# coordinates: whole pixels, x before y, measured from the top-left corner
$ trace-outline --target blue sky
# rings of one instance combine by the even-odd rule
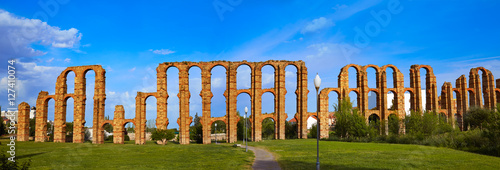
[[[322,87],[337,87],[337,78],[340,68],[350,63],[362,65],[371,64],[379,65],[394,64],[405,74],[405,85],[409,87],[409,67],[414,64],[425,64],[433,66],[440,87],[445,81],[454,83],[456,78],[463,74],[467,76],[470,68],[482,66],[492,71],[494,75],[500,75],[500,35],[497,9],[500,8],[500,2],[491,0],[451,2],[396,0],[387,1],[377,0],[355,1],[227,1],[223,0],[207,1],[189,1],[119,2],[52,0],[46,4],[35,2],[4,1],[0,3],[0,36],[0,58],[4,61],[11,58],[17,59],[18,102],[25,101],[35,106],[37,94],[42,90],[54,94],[56,78],[65,67],[100,64],[106,69],[106,114],[113,118],[114,105],[124,105],[127,119],[135,116],[135,98],[137,91],[152,92],[156,90],[156,68],[160,62],[226,60],[230,61],[299,60],[305,61],[309,74],[309,111],[315,111],[314,87],[312,83],[315,73],[319,73],[323,81]],[[201,115],[200,81],[199,70],[190,70],[191,79],[191,116],[197,112]],[[295,68],[287,68],[287,83],[286,110],[290,120],[295,112]],[[178,110],[177,85],[169,83],[169,127],[177,127]],[[222,95],[224,88],[221,83],[214,83],[212,116],[223,116],[225,105]],[[249,88],[248,68],[238,68],[238,88]],[[272,87],[273,68],[265,68],[263,73],[264,87]],[[147,119],[153,119],[156,115],[155,98],[147,100]],[[272,95],[263,96],[263,112],[272,112]],[[212,82],[224,82],[224,68],[217,68],[213,74]],[[238,97],[238,111],[250,105],[248,96],[242,95]],[[6,61],[0,72],[1,86],[6,87]],[[87,101],[86,122],[92,122],[91,114],[92,102]],[[176,82],[177,70],[168,70],[168,82]],[[93,74],[87,74],[88,89],[93,87]],[[375,86],[374,73],[369,71],[369,86]],[[0,99],[1,105],[6,107],[7,97]],[[68,109],[68,121],[72,121],[72,109]],[[1,90],[0,95],[7,96],[6,90]],[[73,87],[72,80],[68,80],[69,88]],[[87,94],[92,95],[92,89]]]

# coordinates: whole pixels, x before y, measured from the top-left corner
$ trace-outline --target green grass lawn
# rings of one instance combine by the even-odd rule
[[[30,169],[133,169],[250,169],[254,157],[252,152],[245,153],[243,149],[233,147],[229,144],[214,145],[216,144],[204,145],[198,144],[182,145],[169,142],[167,145],[163,146],[149,142],[145,145],[135,145],[133,141],[129,141],[124,145],[108,143],[98,145],[87,143],[80,144],[68,143],[57,143],[47,142],[43,143],[27,142],[16,142],[16,161],[24,162],[25,160],[32,159]],[[8,140],[2,139],[0,149],[3,153],[6,153]]]
[[[356,143],[328,141],[320,141],[320,163],[321,169],[500,169],[500,157],[488,156],[445,148],[415,145],[390,144],[372,143]],[[301,140],[271,140],[259,142],[249,142],[249,145],[264,148],[275,154],[282,169],[315,169],[316,165],[316,140],[313,139]]]

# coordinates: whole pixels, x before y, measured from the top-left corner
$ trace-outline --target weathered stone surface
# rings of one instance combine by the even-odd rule
[[[236,62],[222,61],[200,62],[172,62],[160,63],[157,69],[157,92],[137,92],[136,101],[135,119],[124,119],[124,107],[120,105],[115,106],[114,120],[104,120],[105,90],[105,70],[99,65],[69,67],[61,73],[56,82],[56,92],[53,96],[42,90],[38,95],[37,104],[36,129],[35,142],[43,142],[47,140],[47,104],[50,99],[55,100],[55,109],[54,142],[65,142],[66,101],[70,97],[74,99],[74,130],[73,143],[82,143],[84,139],[86,91],[85,73],[91,69],[96,73],[93,111],[94,143],[103,143],[104,139],[103,126],[108,123],[113,125],[114,135],[114,143],[124,144],[125,123],[134,123],[136,144],[146,144],[146,101],[148,97],[155,97],[157,101],[157,114],[156,125],[158,129],[166,129],[169,123],[167,116],[167,100],[170,96],[167,91],[167,70],[172,67],[176,67],[179,71],[179,92],[177,96],[179,100],[179,113],[179,117],[176,121],[179,125],[179,143],[184,144],[189,144],[189,126],[193,119],[189,114],[189,99],[192,95],[189,91],[189,69],[194,66],[201,68],[202,88],[200,94],[202,101],[202,111],[201,122],[203,126],[203,144],[211,144],[211,124],[215,121],[220,120],[226,123],[226,139],[230,144],[236,141],[237,123],[240,117],[236,113],[237,96],[241,93],[247,93],[251,99],[250,121],[252,128],[251,137],[253,141],[262,141],[262,122],[266,117],[275,120],[275,139],[285,139],[285,122],[288,116],[285,112],[285,68],[290,65],[295,66],[297,70],[297,88],[295,92],[297,103],[297,112],[294,117],[298,121],[298,138],[307,138],[307,118],[317,113],[307,113],[308,73],[303,61],[282,61],[271,60],[263,62],[248,62],[244,60]],[[348,97],[351,91],[357,92],[358,107],[367,119],[372,113],[385,120],[386,124],[380,126],[388,131],[387,119],[391,113],[402,119],[406,115],[405,110],[404,93],[408,91],[411,95],[410,100],[411,110],[417,111],[422,110],[421,77],[420,72],[422,68],[427,72],[425,81],[426,97],[425,109],[446,115],[450,123],[454,124],[456,116],[459,128],[463,129],[462,116],[471,105],[493,109],[500,100],[500,79],[496,80],[496,86],[491,72],[483,67],[473,68],[469,74],[469,87],[465,75],[457,78],[455,89],[448,81],[442,85],[441,96],[437,95],[436,77],[431,67],[427,65],[412,65],[410,69],[410,87],[404,87],[404,75],[394,65],[386,65],[381,67],[374,65],[359,66],[352,63],[342,68],[338,78],[338,88],[325,87],[321,90],[318,97],[320,129],[320,135],[323,139],[328,137],[328,120],[334,117],[335,113],[328,110],[329,106],[328,93],[333,92],[337,93],[339,100]],[[213,96],[211,89],[211,69],[216,66],[223,66],[226,70],[226,90],[224,94],[226,101],[226,115],[222,117],[211,117],[211,100]],[[27,140],[29,120],[29,105],[23,102],[19,106],[19,141]],[[236,89],[236,69],[242,65],[248,65],[251,70],[251,89]],[[268,65],[275,68],[275,80],[273,88],[262,89],[262,67]],[[269,92],[274,95],[274,112],[269,114],[262,114],[262,94]],[[73,94],[67,93],[66,76],[71,71],[75,73],[75,89]],[[369,88],[366,69],[373,67],[376,71],[376,88]],[[357,72],[356,88],[349,88],[349,67],[355,68]],[[377,96],[377,105],[375,109],[368,108],[368,92],[375,92]],[[393,88],[387,88],[386,69],[393,69]],[[390,91],[395,95],[395,102],[394,109],[388,110],[387,95]],[[455,101],[452,93],[457,93]],[[405,133],[402,127],[400,133]],[[482,70],[482,77],[478,75]]]

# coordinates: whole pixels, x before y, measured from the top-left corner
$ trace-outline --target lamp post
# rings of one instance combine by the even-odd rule
[[[217,145],[217,135],[216,131],[217,127],[217,123],[215,123],[215,132],[214,130],[215,138],[215,142]]]
[[[314,84],[316,89],[317,105],[317,116],[316,114],[317,120],[317,158],[316,169],[318,170],[320,169],[319,154],[319,148],[320,130],[320,125],[319,108],[319,89],[321,82],[321,80],[318,74],[317,74],[314,80]]]
[[[247,123],[246,118],[248,110],[247,106],[246,108],[245,106],[245,114],[244,118],[245,128],[245,133],[244,131],[245,135],[245,137],[244,141],[245,139],[246,148],[245,152],[249,151],[248,150],[248,141],[246,140],[247,136]]]

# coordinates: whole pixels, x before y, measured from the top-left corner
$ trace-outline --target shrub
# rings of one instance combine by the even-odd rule
[[[106,139],[106,141],[113,141],[113,135],[109,135]]]
[[[124,140],[125,141],[130,141],[130,137],[127,135],[125,135]]]
[[[160,130],[156,129],[156,130],[152,132],[151,139],[156,141],[160,141],[159,144],[165,145],[169,139],[170,140],[173,139],[175,136],[175,134],[173,130]]]

